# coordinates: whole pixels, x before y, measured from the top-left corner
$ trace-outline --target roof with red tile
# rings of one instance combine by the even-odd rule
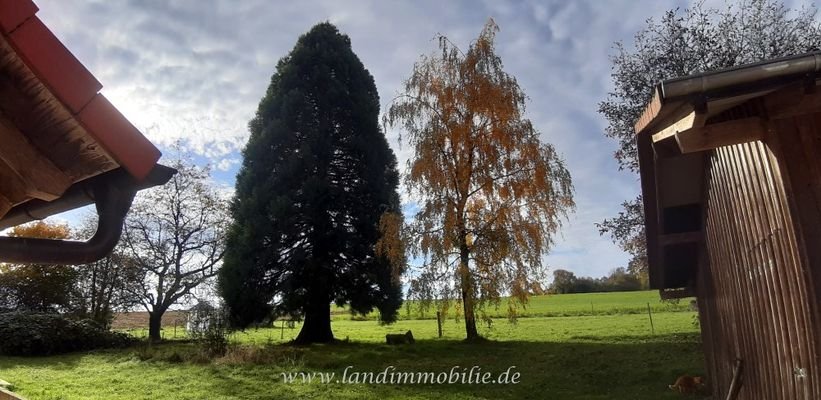
[[[138,181],[144,180],[154,168],[161,155],[159,150],[130,123],[100,92],[102,85],[55,36],[37,16],[38,7],[31,0],[0,0],[0,139],[4,144],[17,143],[19,148],[0,149],[0,218],[11,208],[33,199],[51,201],[60,196],[73,184],[115,169],[122,168]]]

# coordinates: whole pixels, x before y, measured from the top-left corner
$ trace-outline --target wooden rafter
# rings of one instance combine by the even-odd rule
[[[792,85],[768,95],[763,98],[764,105],[767,111],[768,118],[772,120],[794,117],[800,115],[821,112],[821,91],[814,85],[810,86],[804,85]]]
[[[54,200],[63,194],[72,183],[71,179],[31,144],[21,132],[4,115],[0,114],[0,141],[3,145],[0,149],[0,162],[10,171],[19,177],[23,184],[26,195],[30,197],[48,201]]]
[[[701,241],[703,237],[703,233],[700,231],[692,231],[694,232],[689,232],[670,234],[659,235],[659,241],[662,246],[684,243],[696,242]]]
[[[694,128],[701,127],[704,125],[706,117],[705,113],[696,111],[692,111],[680,119],[669,125],[652,135],[652,139],[653,143],[660,142],[675,135],[680,132]]]
[[[675,139],[682,154],[711,150],[722,146],[726,146],[750,142],[764,139],[768,128],[767,121],[760,117],[750,117],[741,119],[717,123],[698,128],[689,129],[675,134]]]
[[[13,205],[10,201],[9,199],[2,195],[0,195],[0,218],[1,218],[11,209]]]
[[[26,201],[30,199],[26,192],[26,186],[21,177],[16,174],[9,168],[4,163],[0,162],[0,188],[2,188],[2,192],[0,192],[13,206]]]

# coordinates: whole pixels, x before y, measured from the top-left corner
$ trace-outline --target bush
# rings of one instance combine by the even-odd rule
[[[134,344],[136,340],[125,334],[108,331],[92,320],[83,320],[77,321],[66,318],[58,314],[42,313],[13,312],[0,314],[0,355],[48,355],[101,348],[122,347]]]
[[[189,311],[189,318],[187,326],[187,331],[189,335],[199,343],[204,355],[209,358],[225,356],[228,346],[228,333],[227,318],[223,309],[215,307],[207,302],[200,302]]]

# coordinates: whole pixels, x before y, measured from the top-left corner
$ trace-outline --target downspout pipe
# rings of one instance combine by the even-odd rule
[[[98,226],[93,236],[86,241],[60,240],[17,237],[0,237],[0,262],[27,264],[84,264],[96,261],[108,255],[119,241],[127,213],[138,190],[142,188],[166,183],[176,171],[170,168],[158,165],[144,184],[136,184],[130,176],[117,176],[121,179],[101,179],[89,187],[79,187],[72,193],[68,193],[67,198],[75,201],[74,208],[94,201],[98,215]],[[85,193],[92,195],[87,202],[77,201]]]

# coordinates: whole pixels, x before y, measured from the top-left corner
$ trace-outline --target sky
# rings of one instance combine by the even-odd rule
[[[617,40],[631,45],[634,34],[646,25],[646,18],[661,16],[665,10],[688,6],[684,1],[410,1],[359,1],[185,0],[173,1],[137,0],[35,0],[40,9],[38,16],[104,86],[102,92],[136,126],[162,150],[180,141],[200,162],[213,164],[215,181],[227,188],[232,187],[247,137],[247,124],[266,90],[278,60],[292,49],[298,37],[318,22],[330,21],[351,38],[353,49],[374,77],[384,112],[420,56],[436,51],[435,35],[443,34],[465,49],[490,17],[500,26],[495,45],[508,73],[515,76],[529,98],[526,115],[540,132],[542,140],[553,144],[564,158],[575,185],[576,212],[567,220],[546,260],[550,269],[562,268],[584,276],[601,276],[627,263],[628,256],[596,230],[595,223],[617,214],[623,200],[634,198],[640,190],[636,175],[619,169],[612,155],[617,143],[603,135],[607,122],[595,111],[612,87],[609,57]],[[398,130],[387,129],[386,134],[403,167],[409,150],[397,143]]]

